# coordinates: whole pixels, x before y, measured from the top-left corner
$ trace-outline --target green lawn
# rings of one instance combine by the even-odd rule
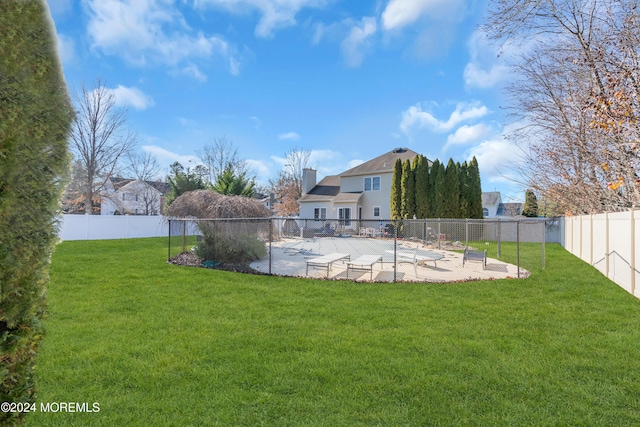
[[[140,426],[323,425],[330,426],[519,425],[536,426],[553,425],[615,426],[640,425],[640,302],[557,245],[547,245],[546,269],[541,270],[539,246],[522,257],[523,267],[533,272],[531,278],[452,284],[370,284],[258,276],[167,265],[166,239],[136,239],[111,241],[65,242],[58,246],[52,262],[47,331],[36,369],[40,402],[99,402],[99,413],[37,413],[27,416],[27,426],[68,425]],[[516,253],[506,248],[503,256]]]

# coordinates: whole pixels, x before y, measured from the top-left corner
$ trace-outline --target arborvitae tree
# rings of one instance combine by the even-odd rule
[[[459,209],[460,201],[460,197],[458,177],[458,169],[455,162],[450,158],[447,165],[445,173],[445,182],[448,199],[444,211],[446,218],[459,218],[460,214]]]
[[[205,170],[199,171],[188,168],[186,170],[179,162],[175,162],[170,166],[171,172],[167,177],[167,182],[169,185],[169,190],[166,197],[166,208],[179,196],[189,191],[205,189],[206,185],[204,179],[206,172]]]
[[[248,179],[244,171],[237,176],[232,167],[228,166],[217,177],[216,181],[210,188],[223,195],[239,195],[248,197],[252,197],[254,193],[255,182],[251,179]]]
[[[439,169],[440,164],[439,159],[435,159],[433,162],[429,172],[429,176],[430,190],[429,196],[430,216],[428,217],[434,218],[438,217],[436,202],[436,193],[437,177]]]
[[[402,210],[402,190],[401,186],[402,176],[402,172],[403,168],[401,159],[397,159],[394,166],[394,170],[392,179],[391,192],[391,199],[390,203],[391,213],[391,219],[400,219]]]
[[[479,168],[477,160],[474,155],[468,166],[469,186],[470,186],[468,203],[469,205],[469,218],[479,219],[483,219],[482,196],[482,192]]]
[[[65,176],[69,172],[70,159],[67,143],[73,117],[73,113],[57,51],[56,32],[45,1],[3,0],[0,4],[0,361],[0,402],[31,403],[35,401],[34,370],[36,356],[43,333],[42,318],[46,310],[46,287],[48,282],[49,263],[57,239],[58,223],[57,219]],[[0,425],[12,425],[20,422],[25,412],[1,411]]]
[[[460,218],[470,218],[469,211],[470,187],[468,171],[468,165],[466,161],[461,164],[462,165],[458,164],[458,169],[459,191],[460,195],[459,214]]]
[[[432,173],[435,177],[430,177],[430,181],[434,183],[433,196],[433,202],[432,206],[433,210],[433,217],[440,218],[446,218],[446,206],[449,201],[447,185],[446,184],[446,172],[444,164],[438,161],[436,166],[436,161],[432,166]]]
[[[422,155],[418,155],[414,160],[414,166],[416,194],[416,217],[422,219],[430,217],[430,199],[432,190],[430,186],[429,175],[429,170],[428,159]]]
[[[415,214],[415,179],[411,161],[408,159],[403,163],[401,184],[402,196],[402,204],[401,217],[405,219],[412,219]]]
[[[526,197],[522,215],[526,217],[538,217],[538,208],[537,199],[535,193],[530,189],[526,189]]]

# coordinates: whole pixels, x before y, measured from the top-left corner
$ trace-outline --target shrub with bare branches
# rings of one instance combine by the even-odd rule
[[[232,196],[222,195],[211,190],[196,190],[184,194],[175,199],[168,209],[168,215],[174,217],[194,217],[211,221],[198,221],[198,227],[203,236],[197,247],[197,255],[204,260],[213,260],[225,263],[232,263],[249,262],[260,258],[267,254],[264,239],[268,232],[268,222],[258,220],[270,216],[269,210],[258,200],[240,196]],[[238,221],[234,219],[248,219],[245,221]]]

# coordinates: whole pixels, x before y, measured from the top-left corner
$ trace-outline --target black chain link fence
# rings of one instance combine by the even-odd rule
[[[439,219],[413,220],[340,220],[284,218],[238,219],[215,219],[169,218],[168,258],[170,262],[211,267],[228,264],[246,264],[247,270],[272,275],[297,276],[379,282],[420,281],[440,282],[515,277],[527,277],[528,273],[522,265],[522,254],[529,260],[537,259],[543,269],[545,261],[545,242],[557,240],[554,221],[543,219],[511,220],[481,220]]]

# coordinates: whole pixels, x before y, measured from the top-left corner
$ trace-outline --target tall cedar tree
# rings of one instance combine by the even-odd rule
[[[460,199],[459,212],[460,218],[470,218],[469,211],[470,187],[468,171],[468,164],[465,160],[461,165],[458,166],[458,174],[460,194]]]
[[[430,213],[430,217],[435,218],[439,217],[438,214],[438,210],[436,196],[438,175],[440,162],[439,159],[435,159],[432,164],[429,174],[429,179],[431,192],[429,194]]]
[[[402,193],[402,206],[401,217],[404,219],[413,219],[415,212],[415,201],[416,191],[414,173],[411,162],[408,158],[404,163],[402,169],[401,189]]]
[[[470,162],[468,168],[469,183],[470,187],[469,194],[469,218],[478,219],[482,219],[483,217],[481,180],[478,163],[475,155]]]
[[[392,179],[391,192],[390,209],[391,207],[391,219],[400,219],[402,210],[402,190],[401,185],[403,168],[401,159],[397,159],[394,166],[394,170]]]
[[[50,259],[57,239],[58,215],[65,176],[69,170],[70,162],[67,141],[73,118],[73,111],[67,91],[58,54],[54,25],[45,1],[2,0],[0,4],[0,339],[1,378],[0,402],[35,403],[34,369],[38,348],[43,335],[42,318],[46,310],[46,294]],[[0,415],[0,425],[18,424],[25,413],[2,411]]]
[[[460,218],[460,197],[458,173],[458,169],[456,163],[450,158],[447,165],[445,173],[445,182],[447,197],[447,203],[445,204],[444,215],[447,218]]]
[[[449,201],[448,192],[446,184],[446,172],[444,164],[440,162],[438,162],[436,171],[432,165],[432,171],[436,173],[434,185],[434,217],[441,218],[447,218],[446,206]]]
[[[430,205],[430,197],[431,191],[429,177],[429,171],[428,160],[424,155],[419,155],[414,158],[414,165],[416,196],[415,195],[416,207],[416,216],[420,219],[429,218],[431,214]]]
[[[530,188],[526,190],[525,202],[523,210],[522,215],[526,217],[538,217],[538,206],[537,199],[535,193]]]

